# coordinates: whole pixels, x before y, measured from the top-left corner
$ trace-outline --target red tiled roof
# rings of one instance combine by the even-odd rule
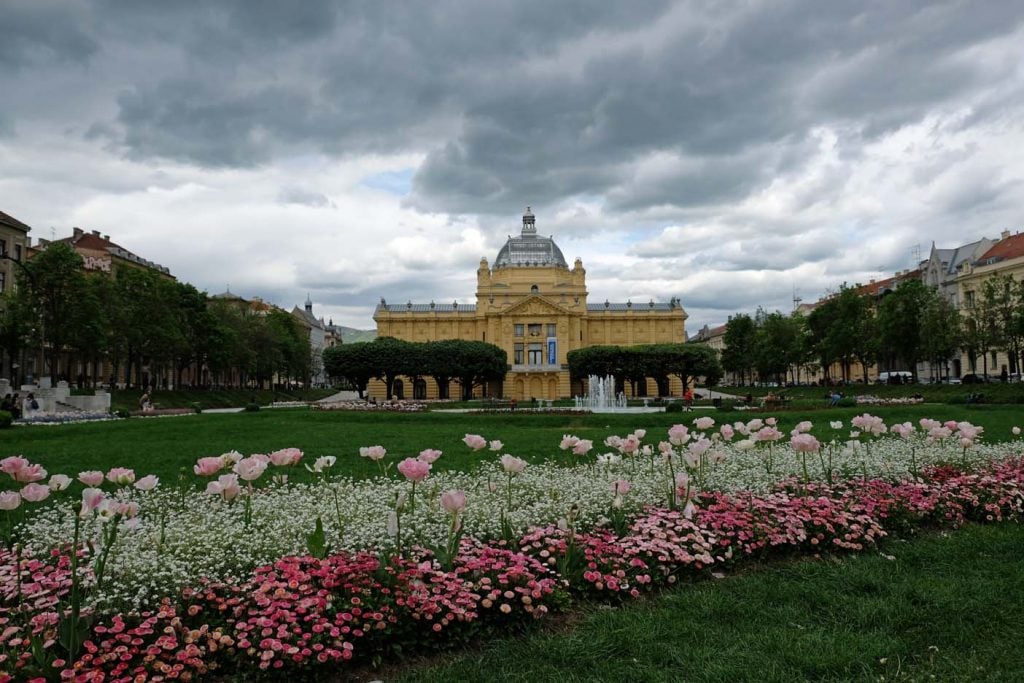
[[[1024,233],[1019,233],[1001,240],[994,245],[978,259],[979,264],[983,264],[990,259],[1005,260],[1024,256]]]
[[[861,296],[876,296],[885,290],[889,289],[893,289],[900,283],[906,280],[915,279],[919,279],[921,272],[919,268],[911,271],[855,288],[855,292]]]
[[[8,214],[0,211],[0,224],[22,231],[27,232],[31,230],[29,226],[16,219]]]
[[[102,251],[110,247],[115,247],[124,251],[128,251],[119,245],[103,237],[89,232],[86,232],[79,235],[62,238],[54,241],[69,243],[68,244],[78,248]]]

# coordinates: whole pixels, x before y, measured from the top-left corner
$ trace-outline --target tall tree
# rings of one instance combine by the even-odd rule
[[[895,290],[883,297],[878,310],[878,326],[880,341],[880,353],[888,362],[888,369],[900,369],[896,365],[902,365],[913,374],[916,382],[918,363],[925,358],[925,341],[922,334],[924,318],[938,293],[920,280],[912,279],[901,282]]]
[[[928,361],[932,368],[931,373],[932,377],[936,377],[936,368],[939,368],[939,375],[949,378],[948,362],[959,350],[961,341],[960,336],[962,327],[958,311],[934,289],[927,299],[921,320],[920,332],[922,357]]]
[[[70,336],[73,313],[84,287],[83,258],[64,242],[52,242],[47,248],[25,263],[19,281],[18,296],[22,298],[23,309],[33,312],[33,336],[45,355],[49,357],[48,370],[55,382],[58,378],[60,356]],[[44,362],[43,373],[48,372]]]
[[[739,383],[744,385],[749,378],[755,362],[756,337],[757,333],[756,323],[751,316],[744,314],[738,314],[729,318],[723,338],[724,346],[721,356],[721,364],[724,369],[739,376]]]

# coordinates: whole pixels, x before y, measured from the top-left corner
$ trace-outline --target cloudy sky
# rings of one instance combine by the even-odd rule
[[[965,2],[760,2],[585,2],[577,0],[382,2],[231,0],[216,2],[3,0],[0,4],[0,209],[29,224],[34,238],[66,237],[74,226],[97,230],[212,294],[226,289],[290,306],[312,296],[316,311],[346,325],[370,329],[376,301],[472,301],[479,257],[493,258],[529,203],[537,215],[538,232],[554,236],[568,259],[583,257],[592,301],[681,298],[690,315],[688,332],[758,306],[789,311],[794,293],[809,301],[832,289],[912,267],[934,241],[943,248],[1024,227],[1024,7],[1016,0]]]

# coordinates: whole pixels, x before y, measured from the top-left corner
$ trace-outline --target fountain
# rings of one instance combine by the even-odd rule
[[[589,410],[593,412],[624,412],[628,410],[626,397],[623,392],[615,393],[615,378],[609,375],[602,378],[596,375],[589,375],[587,393],[584,397],[575,396],[575,408]]]

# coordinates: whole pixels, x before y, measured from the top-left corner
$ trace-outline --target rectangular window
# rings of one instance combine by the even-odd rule
[[[524,362],[524,343],[515,343],[514,346],[514,364],[518,365],[522,365]]]
[[[528,351],[528,365],[542,365],[544,361],[543,350],[543,345],[539,343],[530,343]]]
[[[548,338],[556,337],[557,332],[557,328],[556,324],[552,323],[548,323],[546,326],[546,333]]]
[[[542,326],[538,323],[536,324],[528,324],[528,330],[529,336],[534,337],[540,337]]]
[[[22,257],[22,245],[16,244],[14,247],[14,259],[19,262],[21,261]]]
[[[0,240],[0,256],[2,256],[6,254],[6,240]]]
[[[514,324],[514,336],[519,337],[524,337],[524,324]]]
[[[6,275],[4,272],[0,272],[0,293],[4,292],[5,290],[5,279]]]

